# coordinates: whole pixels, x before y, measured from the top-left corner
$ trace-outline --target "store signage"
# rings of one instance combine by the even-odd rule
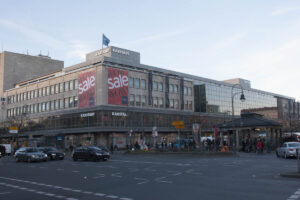
[[[122,116],[127,117],[127,114],[123,112],[112,112],[112,116]]]
[[[18,127],[9,127],[9,133],[16,134],[18,133]]]
[[[91,117],[95,115],[95,113],[93,112],[91,113],[84,113],[80,114],[81,119],[82,118],[87,117]]]
[[[127,106],[128,104],[128,79],[129,81],[128,75],[128,71],[114,68],[108,68],[108,104],[121,105]]]
[[[97,51],[95,55],[97,56],[101,55],[105,53],[108,53],[109,51],[108,47],[107,49],[102,49],[104,50]]]
[[[116,53],[125,55],[129,55],[131,54],[127,51],[119,49],[113,48],[112,51]]]
[[[95,70],[90,70],[92,71],[85,72],[78,75],[78,101],[79,99],[78,107],[81,108],[93,106],[95,105],[95,86],[96,82],[95,77]]]

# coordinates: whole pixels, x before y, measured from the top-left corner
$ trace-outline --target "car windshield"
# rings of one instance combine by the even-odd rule
[[[88,150],[96,151],[100,151],[102,150],[97,147],[88,147]]]
[[[25,150],[28,152],[38,152],[40,151],[36,148],[29,148]]]
[[[300,147],[300,143],[290,143],[289,146],[292,147]]]
[[[46,150],[49,151],[56,151],[58,150],[54,147],[47,147]]]

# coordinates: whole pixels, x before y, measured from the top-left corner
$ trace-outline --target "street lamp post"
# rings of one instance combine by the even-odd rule
[[[231,95],[232,111],[232,116],[233,128],[233,132],[235,127],[234,120],[234,98],[236,95],[241,93],[240,99],[243,103],[246,100],[245,97],[244,93],[243,88],[240,84],[235,84],[232,86]],[[236,131],[235,129],[235,134],[236,140],[234,145],[234,149],[236,152],[236,148],[238,143],[238,136],[236,132]],[[242,91],[234,92],[233,91],[235,87],[236,89],[236,86],[239,86]]]

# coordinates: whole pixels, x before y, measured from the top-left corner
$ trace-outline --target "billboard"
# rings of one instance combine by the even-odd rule
[[[79,74],[78,75],[78,106],[79,108],[83,108],[93,106],[95,105],[95,86],[96,82],[95,77],[95,70],[93,70]]]
[[[128,75],[128,71],[114,68],[108,68],[108,104],[121,105],[127,106],[128,104],[128,84],[129,80]]]

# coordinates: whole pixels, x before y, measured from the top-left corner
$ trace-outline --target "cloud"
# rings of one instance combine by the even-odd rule
[[[184,33],[188,32],[188,29],[183,29],[185,30],[177,30],[170,32],[161,33],[152,35],[142,38],[132,41],[131,41],[124,43],[120,44],[120,46],[132,45],[135,44],[147,42],[151,42],[175,36],[184,34]]]
[[[280,8],[276,10],[272,11],[272,13],[270,14],[275,15],[281,15],[291,12],[295,11],[300,10],[300,7],[287,7],[283,8]]]
[[[245,39],[246,33],[247,32],[240,32],[242,33],[238,33],[224,39],[219,41],[212,45],[212,49],[215,50],[222,49],[234,44],[239,41],[243,39],[244,37]]]
[[[39,42],[51,47],[57,48],[62,46],[62,42],[58,40],[50,35],[44,33],[28,27],[26,27],[22,25],[9,20],[4,19],[0,19],[0,25],[5,26],[18,32],[23,34],[32,39]]]
[[[66,53],[67,58],[78,58],[85,59],[85,57],[86,53],[91,51],[92,47],[86,44],[85,42],[77,40],[73,40],[75,41],[70,41]]]

